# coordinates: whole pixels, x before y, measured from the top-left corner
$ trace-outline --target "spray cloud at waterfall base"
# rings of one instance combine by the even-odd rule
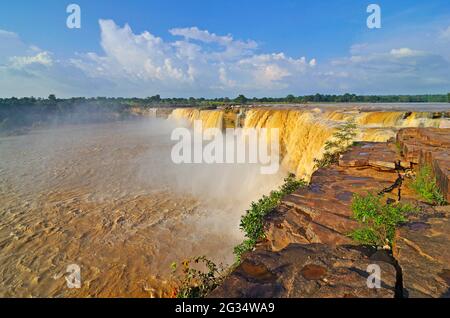
[[[229,128],[225,129],[225,134],[218,128],[208,128],[203,131],[203,124],[201,120],[194,120],[194,131],[181,127],[174,129],[171,135],[171,140],[176,140],[180,141],[173,147],[171,154],[172,161],[177,164],[203,163],[212,164],[231,164],[235,163],[240,164],[248,163],[261,165],[260,170],[261,174],[275,174],[279,169],[279,130],[275,128],[268,129],[264,128],[251,129]],[[205,140],[210,142],[204,146]]]

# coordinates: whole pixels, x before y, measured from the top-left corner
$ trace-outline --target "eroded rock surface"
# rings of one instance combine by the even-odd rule
[[[450,201],[450,128],[406,128],[399,131],[397,135],[397,142],[401,148],[405,159],[415,164],[431,166],[436,177],[438,184],[444,195],[447,201]]]
[[[402,271],[403,281],[403,289],[404,297],[450,297],[450,206],[433,208],[434,211],[411,218],[411,221],[398,229],[396,236],[394,251],[394,255]]]
[[[389,261],[389,256],[383,252],[378,252],[371,256],[369,251],[360,247],[350,246],[333,247],[325,244],[292,244],[279,252],[273,252],[262,249],[258,249],[249,255],[233,273],[227,277],[221,287],[212,292],[209,296],[222,298],[233,297],[265,298],[274,297],[312,298],[333,297],[394,297],[396,292],[396,269]],[[369,264],[378,264],[381,269],[381,288],[368,288],[367,283],[369,275],[367,271]]]
[[[403,168],[410,168],[410,164],[408,161],[404,161],[398,152],[395,145],[391,143],[366,142],[362,145],[357,147],[352,147],[349,151],[342,155],[339,161],[339,167],[368,167],[380,170],[392,171],[396,169],[399,165]]]
[[[266,218],[267,227],[266,236],[271,249],[280,250],[291,243],[323,243],[332,245],[343,244],[353,244],[347,235],[359,225],[352,219],[351,202],[354,194],[366,194],[370,192],[378,193],[394,184],[398,177],[395,164],[400,160],[392,149],[384,144],[367,143],[353,148],[349,155],[344,155],[339,164],[326,168],[321,169],[314,173],[309,187],[300,189],[285,197],[279,207]],[[398,197],[397,188],[390,194],[394,200]]]

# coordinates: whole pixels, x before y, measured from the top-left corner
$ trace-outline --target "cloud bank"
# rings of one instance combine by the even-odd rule
[[[142,97],[158,94],[169,96],[200,97],[235,96],[242,93],[251,96],[282,96],[288,94],[337,93],[352,92],[364,94],[428,93],[445,92],[450,88],[450,67],[449,56],[444,52],[450,52],[450,27],[428,28],[425,36],[385,39],[376,43],[356,43],[350,48],[347,56],[338,57],[325,61],[319,61],[315,57],[289,56],[282,52],[263,52],[256,41],[235,39],[231,34],[221,35],[194,27],[169,29],[170,40],[164,39],[147,31],[136,34],[129,25],[120,26],[111,20],[99,20],[102,53],[87,52],[76,54],[67,59],[56,58],[52,53],[22,42],[18,34],[0,29],[0,96],[46,96],[51,92],[63,97],[74,96],[133,96]]]

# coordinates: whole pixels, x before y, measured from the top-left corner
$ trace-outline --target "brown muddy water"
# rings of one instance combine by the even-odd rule
[[[0,297],[168,297],[172,286],[170,264],[194,256],[205,255],[217,262],[228,264],[233,261],[232,248],[244,238],[239,230],[239,219],[251,202],[280,184],[285,173],[274,175],[261,175],[257,165],[174,165],[169,155],[173,144],[169,137],[175,124],[161,119],[147,119],[137,121],[57,127],[44,130],[36,130],[24,135],[0,138]],[[65,280],[67,265],[76,264],[81,268],[81,289],[69,289]]]

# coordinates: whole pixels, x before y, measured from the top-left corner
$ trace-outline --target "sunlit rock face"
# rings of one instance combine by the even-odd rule
[[[426,213],[414,216],[410,220],[410,222],[400,227],[396,234],[394,251],[393,252],[402,270],[403,292],[403,297],[413,298],[417,297],[421,298],[425,297],[450,298],[450,254],[448,251],[450,240],[450,206],[443,206],[441,207],[435,207]]]
[[[397,136],[397,142],[405,156],[408,160],[416,164],[422,165],[426,165],[432,168],[439,186],[446,200],[450,201],[450,129],[446,128],[436,129],[409,128],[407,129],[402,129]]]

